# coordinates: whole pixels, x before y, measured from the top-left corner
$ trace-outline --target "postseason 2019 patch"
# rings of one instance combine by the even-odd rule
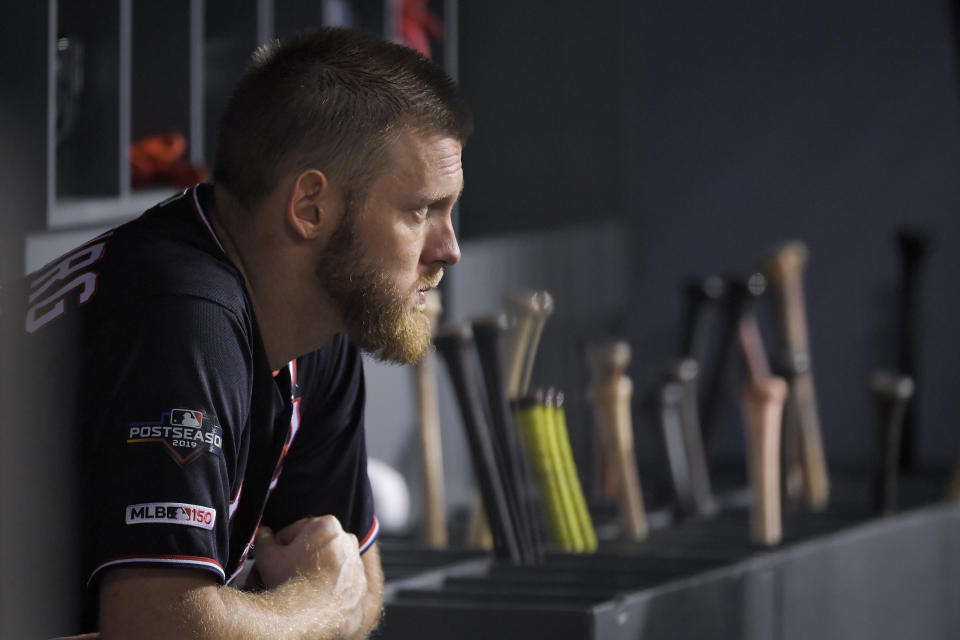
[[[173,409],[162,414],[159,422],[132,423],[128,426],[127,445],[158,444],[164,447],[177,463],[183,465],[195,459],[204,452],[220,454],[222,449],[222,430],[211,417],[199,411],[187,409]]]
[[[143,524],[172,524],[190,526],[211,530],[214,526],[216,519],[216,511],[209,507],[184,503],[160,502],[129,505],[126,508],[126,525]]]

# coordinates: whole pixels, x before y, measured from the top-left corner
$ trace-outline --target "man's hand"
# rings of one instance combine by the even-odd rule
[[[301,578],[316,584],[318,597],[335,600],[344,616],[343,631],[350,637],[359,629],[364,617],[363,599],[367,591],[367,582],[356,536],[345,532],[335,516],[326,516],[298,520],[276,533],[267,527],[261,527],[257,534],[255,545],[255,554],[258,570],[264,585],[270,590],[292,579]]]

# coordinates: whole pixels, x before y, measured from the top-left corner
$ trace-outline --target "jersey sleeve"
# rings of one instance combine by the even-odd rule
[[[213,573],[223,583],[229,548],[229,503],[238,482],[238,468],[249,409],[253,361],[247,327],[238,314],[214,302],[194,297],[167,295],[131,306],[95,335],[91,353],[105,354],[97,367],[111,372],[85,392],[103,400],[92,419],[97,436],[88,441],[86,499],[91,519],[90,582],[111,567],[126,565],[196,568]]]
[[[379,532],[367,470],[364,419],[365,388],[362,361],[359,351],[342,335],[338,335],[320,350],[298,360],[297,387],[303,395],[296,401],[300,414],[299,427],[284,460],[262,521],[277,531],[301,518],[328,515],[336,515],[345,530],[357,536],[362,554],[372,545]]]

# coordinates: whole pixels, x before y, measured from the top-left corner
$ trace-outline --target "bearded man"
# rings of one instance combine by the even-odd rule
[[[460,257],[450,213],[463,187],[461,151],[472,124],[451,80],[413,50],[352,31],[324,28],[260,50],[236,87],[221,122],[212,184],[199,184],[60,258],[6,291],[4,321],[20,330],[15,352],[17,399],[33,397],[14,423],[79,439],[78,562],[90,599],[86,610],[103,638],[364,638],[380,618],[382,578],[375,541],[378,531],[366,469],[363,423],[364,389],[361,350],[383,360],[415,363],[429,344],[430,328],[423,312],[426,293]],[[242,590],[235,584],[249,556],[256,555],[255,590]]]

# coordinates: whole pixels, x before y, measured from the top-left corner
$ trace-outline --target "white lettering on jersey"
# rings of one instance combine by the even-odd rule
[[[208,530],[213,529],[216,518],[216,510],[208,507],[183,503],[159,502],[130,505],[126,507],[126,525],[151,523],[156,524],[172,524],[192,526]]]

